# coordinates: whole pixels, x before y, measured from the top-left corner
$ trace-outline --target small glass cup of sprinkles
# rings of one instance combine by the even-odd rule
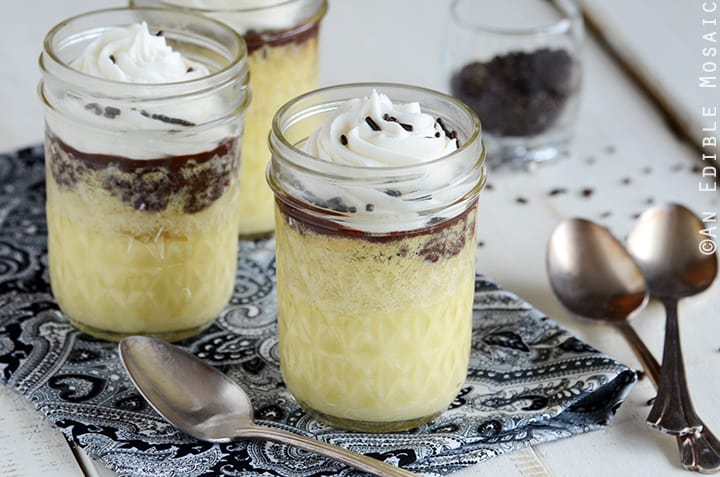
[[[155,335],[171,341],[194,335],[209,326],[226,305],[234,287],[237,258],[237,209],[239,202],[240,151],[245,111],[250,99],[245,43],[234,30],[215,20],[185,12],[150,9],[114,9],[86,13],[61,22],[47,34],[40,60],[42,75],[39,91],[45,111],[46,133],[45,141],[49,269],[52,291],[62,311],[77,328],[102,339],[118,340],[128,335]]]
[[[265,169],[270,158],[267,142],[273,115],[288,100],[318,87],[318,37],[320,24],[328,8],[326,0],[130,0],[130,5],[181,8],[215,18],[231,26],[245,38],[248,51],[248,61],[251,73],[250,84],[253,94],[252,102],[248,110],[242,151],[241,180],[239,214],[239,235],[241,239],[256,239],[272,234],[274,225],[273,212],[273,196],[264,179]]]
[[[581,12],[572,0],[510,0],[503,2],[488,0],[453,0],[447,34],[447,44],[443,51],[443,61],[451,93],[471,107],[480,117],[488,150],[488,167],[495,168],[527,169],[562,156],[571,141],[578,110],[581,87],[581,53],[584,31]]]
[[[281,369],[286,385],[299,403],[315,417],[335,427],[365,432],[390,432],[413,428],[433,419],[445,410],[465,381],[470,349],[474,287],[478,195],[485,181],[484,154],[478,118],[466,105],[444,94],[411,86],[394,84],[350,84],[321,89],[289,101],[275,116],[270,141],[272,157],[266,176],[275,196],[279,342]]]

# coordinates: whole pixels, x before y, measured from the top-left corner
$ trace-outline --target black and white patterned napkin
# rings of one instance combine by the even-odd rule
[[[199,336],[179,344],[223,371],[249,391],[257,417],[262,423],[330,442],[426,475],[442,475],[506,452],[605,427],[637,378],[634,371],[584,344],[525,302],[479,274],[476,279],[472,352],[467,382],[444,415],[417,430],[394,434],[370,434],[342,432],[320,424],[300,409],[286,390],[280,375],[277,345],[273,240],[241,243],[236,283],[232,300],[212,327]],[[296,477],[353,475],[357,472],[330,460],[279,444],[257,441],[218,445],[201,442],[179,432],[157,415],[134,389],[120,365],[115,344],[96,340],[74,329],[59,310],[50,292],[47,268],[43,151],[39,146],[0,156],[0,381],[18,391],[71,440],[122,476],[271,475]]]

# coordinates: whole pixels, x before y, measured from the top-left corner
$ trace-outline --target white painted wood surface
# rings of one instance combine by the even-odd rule
[[[666,127],[655,106],[648,101],[592,39],[585,49],[585,81],[577,134],[569,157],[528,174],[492,174],[492,189],[484,190],[481,200],[479,269],[532,303],[587,342],[632,366],[640,366],[615,330],[600,324],[578,321],[564,311],[551,294],[544,267],[546,242],[552,228],[563,217],[584,216],[608,226],[621,239],[632,227],[634,215],[647,207],[647,202],[679,201],[698,212],[720,212],[720,193],[698,191],[699,173],[691,169],[700,159],[698,152],[675,138]],[[446,91],[440,64],[448,1],[426,0],[332,0],[321,34],[322,84],[362,81],[403,81]],[[479,476],[536,477],[598,477],[607,475],[648,477],[689,475],[680,469],[674,439],[651,430],[643,422],[649,408],[645,402],[655,394],[648,380],[638,382],[608,429],[516,452],[458,472],[457,477]],[[0,97],[4,112],[0,117],[0,151],[40,142],[42,138],[42,113],[35,94],[39,75],[36,62],[44,32],[53,24],[72,14],[98,7],[93,0],[36,0],[32,3],[10,2],[2,7],[0,35]],[[720,280],[705,294],[680,302],[681,327],[688,377],[696,408],[708,425],[720,434],[720,408],[716,405],[720,379]],[[60,435],[32,413],[18,413],[12,393],[0,392],[0,421],[20,431],[26,425],[38,430],[9,449],[2,448],[8,457],[24,455],[29,447],[62,442]],[[627,31],[618,23],[618,40],[632,44],[645,41],[645,34],[679,19],[701,3],[665,0],[652,3],[664,8],[647,8],[648,2],[622,2],[622,8],[632,10],[642,3],[642,30]],[[640,334],[660,359],[663,334],[663,312],[654,303],[633,321]],[[697,69],[688,58],[699,53],[694,43],[652,51],[679,74],[688,68],[693,78]],[[699,121],[697,106],[719,106],[717,97],[696,99],[693,85],[673,93],[680,104],[688,104],[688,120]],[[81,475],[74,462],[59,463],[55,475]],[[619,4],[620,0],[584,0],[589,3]],[[550,189],[563,188],[568,192],[550,197]],[[125,2],[109,0],[104,5],[121,5]],[[16,475],[36,475],[31,468]],[[582,189],[593,189],[589,197],[583,196]],[[524,205],[517,201],[519,195],[528,200]]]
[[[630,66],[677,120],[680,127],[696,145],[702,146],[704,138],[713,137],[713,131],[703,131],[703,128],[712,128],[712,120],[702,115],[702,107],[720,103],[720,38],[718,14],[720,10],[720,2],[713,0],[664,0],[642,1],[612,0],[578,0],[612,47]],[[711,145],[706,138],[706,146]],[[713,151],[719,150],[715,144]]]

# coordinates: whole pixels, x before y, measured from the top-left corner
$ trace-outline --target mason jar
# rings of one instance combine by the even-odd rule
[[[250,239],[270,235],[273,230],[273,196],[264,179],[265,169],[270,157],[267,142],[273,115],[288,100],[318,87],[318,35],[320,23],[327,10],[327,0],[129,0],[132,6],[157,6],[188,9],[220,20],[234,28],[244,37],[248,50],[248,60],[251,73],[250,83],[253,93],[253,100],[247,112],[241,179],[241,199],[239,209],[239,234],[241,238]]]
[[[280,365],[285,384],[299,403],[316,418],[334,427],[367,432],[387,432],[413,428],[434,418],[447,408],[465,380],[470,352],[475,269],[477,204],[479,193],[485,181],[484,154],[479,119],[466,105],[444,94],[411,86],[391,84],[348,84],[318,90],[291,100],[276,113],[270,139],[272,157],[266,177],[275,195],[276,255]],[[393,167],[345,165],[319,158],[302,151],[309,135],[348,99],[367,97],[375,89],[398,103],[418,102],[424,112],[442,120],[445,130],[454,131],[460,146],[454,153],[423,163]]]
[[[185,12],[150,9],[112,9],[86,13],[61,22],[47,34],[40,60],[42,75],[39,91],[45,112],[46,134],[45,141],[49,269],[52,291],[62,311],[76,327],[99,338],[114,340],[133,334],[155,335],[175,341],[195,334],[210,325],[228,301],[233,290],[237,256],[237,209],[239,202],[240,152],[245,111],[250,100],[245,42],[234,30],[215,20]],[[190,60],[207,68],[208,74],[181,82],[139,83],[106,79],[81,72],[71,65],[93,41],[111,28],[132,25],[146,22],[149,31],[164,36],[168,45]]]

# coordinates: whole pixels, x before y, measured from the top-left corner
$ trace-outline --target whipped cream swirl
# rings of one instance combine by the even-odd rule
[[[341,105],[327,121],[311,135],[304,148],[306,152],[320,159],[339,164],[368,167],[384,167],[407,166],[427,162],[448,155],[458,148],[457,140],[452,133],[447,132],[442,122],[421,111],[419,103],[394,104],[386,95],[373,91],[369,97],[352,99]]]
[[[109,29],[87,46],[82,55],[71,64],[74,69],[90,75],[110,80],[134,83],[170,83],[195,79],[208,75],[209,71],[205,65],[188,60],[179,52],[172,49],[162,34],[151,34],[146,23],[142,22],[124,27],[116,27]]]
[[[451,160],[440,163],[433,162],[457,151],[459,146],[456,131],[450,131],[442,120],[422,111],[419,103],[394,103],[384,94],[373,91],[369,96],[349,100],[339,105],[311,135],[299,147],[306,153],[320,160],[342,167],[349,166],[354,168],[342,173],[359,180],[337,181],[302,171],[296,171],[297,193],[316,206],[333,210],[328,219],[355,229],[373,233],[380,233],[421,228],[444,218],[436,215],[437,211],[444,211],[447,205],[462,197],[477,184],[477,180],[467,181],[468,173],[463,161]],[[403,168],[428,164],[428,168],[403,172]],[[386,169],[387,180],[381,179]]]

